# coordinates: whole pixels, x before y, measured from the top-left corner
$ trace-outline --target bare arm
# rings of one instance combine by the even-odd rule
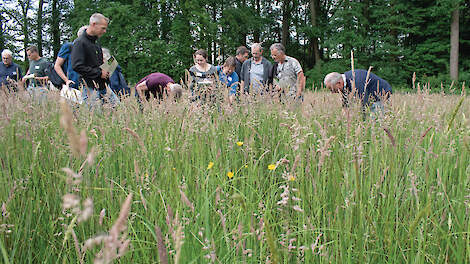
[[[136,86],[136,90],[139,96],[143,101],[145,97],[144,96],[144,92],[148,90],[148,88],[146,82],[148,81],[145,81]]]
[[[303,71],[300,71],[297,75],[298,84],[297,91],[297,97],[301,96],[303,91],[304,91],[305,87],[305,83],[306,79],[304,74]]]
[[[61,78],[66,84],[68,87],[71,83],[75,83],[73,81],[68,79],[66,75],[63,71],[62,69],[62,65],[65,63],[65,59],[60,57],[57,57],[57,58],[54,65],[54,69]]]

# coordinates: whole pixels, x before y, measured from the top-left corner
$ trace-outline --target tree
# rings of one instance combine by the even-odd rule
[[[39,0],[39,2],[37,14],[37,22],[36,20],[37,26],[37,37],[36,41],[39,54],[41,57],[43,54],[43,8],[44,0]]]
[[[317,21],[316,23],[317,17],[317,12],[318,0],[310,0],[310,6],[311,20],[311,24],[314,30],[318,29],[317,28]],[[321,59],[320,58],[319,46],[318,41],[318,37],[314,35],[311,39],[314,56],[315,66],[319,64]]]
[[[57,0],[52,0],[51,5],[51,22],[50,33],[52,36],[52,44],[53,54],[54,58],[56,58],[60,49],[61,45],[60,40],[61,33],[60,28],[60,18],[59,1]]]
[[[451,24],[450,45],[450,75],[451,79],[456,80],[458,80],[458,71],[459,49],[459,6],[458,2],[456,2],[456,6],[452,12]]]

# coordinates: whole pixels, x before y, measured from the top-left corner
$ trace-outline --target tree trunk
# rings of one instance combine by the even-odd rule
[[[452,80],[458,80],[458,70],[459,48],[459,11],[458,4],[457,6],[452,12],[451,25],[450,48],[450,76]]]
[[[27,0],[29,1],[21,2],[22,16],[23,21],[22,26],[22,30],[24,38],[23,40],[24,54],[24,60],[26,63],[26,68],[30,67],[29,66],[29,61],[27,57],[26,49],[27,49],[30,43],[29,42],[29,23],[28,12],[30,8],[31,2],[31,1]]]
[[[259,27],[256,27],[254,31],[254,35],[253,35],[255,44],[256,43],[260,43],[260,35],[261,35]],[[261,15],[261,5],[260,0],[256,0],[256,12],[258,17],[262,16]]]
[[[51,27],[52,41],[54,58],[56,58],[60,49],[61,45],[60,40],[60,15],[58,3],[58,0],[52,0],[52,10]]]
[[[315,28],[317,27],[317,22],[316,24],[317,16],[317,11],[316,13],[317,7],[317,1],[319,0],[310,0],[310,7],[311,19],[312,27]],[[319,48],[318,39],[315,35],[315,37],[313,37],[312,42],[314,57],[314,66],[316,66],[320,61],[320,55]]]
[[[289,19],[291,14],[290,13],[290,0],[284,0],[283,2],[282,21],[282,29],[281,42],[284,47],[286,47],[289,39],[290,37],[289,27],[290,25],[290,19]]]
[[[37,17],[37,46],[40,57],[43,53],[42,36],[43,38],[42,30],[43,32],[43,8],[44,0],[39,0],[39,3]]]
[[[0,16],[0,31],[1,29],[0,36],[0,50],[4,50],[6,47],[5,35],[7,34],[4,33],[3,22],[3,16]]]
[[[239,43],[244,46],[246,46],[246,39],[247,35],[245,30],[242,30],[244,31],[240,34],[239,35]],[[247,6],[247,4],[246,0],[242,0],[240,3],[241,6],[244,10]]]

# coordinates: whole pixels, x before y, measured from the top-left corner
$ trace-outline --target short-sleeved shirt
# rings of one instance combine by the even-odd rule
[[[29,74],[34,74],[36,78],[37,77],[45,77],[46,75],[45,70],[47,66],[48,63],[47,60],[41,57],[41,58],[35,61],[36,60],[32,60],[30,61]]]
[[[34,74],[36,78],[37,77],[46,77],[45,69],[46,69],[48,65],[48,61],[45,58],[41,57],[41,58],[35,61],[36,60],[32,60],[30,61],[29,74]],[[39,83],[35,80],[33,80],[33,84],[35,85],[39,85]]]
[[[263,90],[263,84],[264,68],[262,59],[259,63],[257,63],[253,60],[251,60],[250,77],[250,85],[252,88],[253,93],[257,93]]]
[[[11,64],[7,66],[2,62],[1,64],[0,62],[0,87],[2,84],[8,87],[9,83],[6,78],[16,81],[18,81],[22,79],[22,75],[21,68],[16,64],[12,62]]]
[[[170,77],[165,74],[156,72],[158,73],[153,73],[148,75],[139,81],[136,86],[145,81],[146,81],[146,85],[148,89],[145,93],[147,100],[150,99],[150,94],[152,94],[156,98],[162,99],[163,97],[163,93],[166,92],[164,88],[166,87],[168,83],[174,83],[174,80]]]
[[[191,78],[190,91],[199,90],[199,86],[203,86],[208,84],[213,83],[214,78],[217,70],[215,66],[211,65],[210,65],[209,69],[205,72],[201,71],[194,65],[189,70],[189,71]]]
[[[220,82],[226,85],[229,89],[229,95],[236,95],[238,88],[238,84],[239,80],[238,76],[236,72],[232,72],[231,74],[227,76],[223,71],[223,69],[221,66],[217,66],[217,70]]]
[[[62,66],[64,73],[66,73],[68,79],[74,82],[75,83],[70,86],[77,89],[78,89],[79,75],[78,73],[73,70],[71,60],[71,53],[73,45],[74,44],[70,42],[66,42],[68,43],[63,44],[57,56],[63,59],[64,59],[64,63]]]
[[[302,70],[301,66],[297,59],[286,55],[285,60],[282,64],[278,63],[276,72],[274,77],[278,80],[278,84],[281,89],[285,91],[289,90],[288,94],[294,95],[297,91],[297,76]]]

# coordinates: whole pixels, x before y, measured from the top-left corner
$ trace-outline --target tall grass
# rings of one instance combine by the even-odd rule
[[[38,103],[22,92],[0,97],[0,200],[2,207],[0,246],[3,262],[18,263],[106,263],[113,260],[120,263],[338,263],[398,263],[402,262],[463,263],[470,261],[470,183],[470,153],[468,148],[470,135],[470,102],[468,98],[438,94],[394,94],[383,117],[363,119],[359,104],[343,111],[338,96],[320,92],[308,94],[301,106],[264,98],[240,102],[231,107],[223,104],[213,107],[197,107],[186,101],[145,104],[142,111],[132,99],[127,99],[117,108],[91,113],[87,107],[61,107],[57,95],[51,95],[48,101]]]

